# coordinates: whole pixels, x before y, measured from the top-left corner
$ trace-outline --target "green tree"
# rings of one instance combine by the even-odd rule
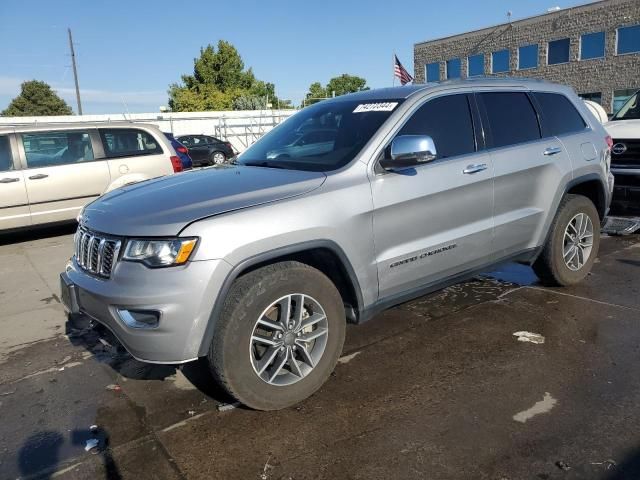
[[[237,50],[231,43],[221,40],[217,43],[217,50],[212,44],[200,49],[200,56],[194,60],[194,66],[193,75],[182,75],[182,83],[169,85],[169,105],[173,111],[192,111],[266,108],[267,102],[273,104],[277,103],[274,84],[257,80],[251,69],[246,69],[243,61]]]
[[[335,96],[343,95],[348,93],[352,93],[364,90],[370,90],[366,85],[366,80],[360,77],[347,74],[343,74],[330,80],[326,87],[327,92],[331,97],[335,91]]]
[[[324,88],[319,81],[311,84],[305,98],[304,105],[309,105],[321,101],[321,99],[334,96],[337,96],[369,89],[366,85],[366,80],[360,77],[347,74],[343,74],[330,80]]]
[[[315,82],[310,85],[308,92],[305,97],[304,105],[310,105],[318,102],[322,99],[327,97],[327,93],[326,89],[322,86],[320,82]]]
[[[35,80],[26,81],[21,84],[21,93],[11,101],[7,108],[0,113],[3,116],[38,116],[61,115],[69,115],[73,114],[71,107],[53,91],[47,83]]]

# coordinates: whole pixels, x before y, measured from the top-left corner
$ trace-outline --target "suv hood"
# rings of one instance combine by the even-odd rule
[[[616,120],[605,123],[604,126],[610,136],[614,139],[640,139],[640,120],[636,119],[630,119],[628,120]]]
[[[118,236],[175,236],[188,224],[203,218],[301,195],[318,188],[326,178],[325,173],[276,169],[260,167],[230,166],[211,168],[162,177],[111,191],[85,207],[79,221],[86,227],[95,231]]]

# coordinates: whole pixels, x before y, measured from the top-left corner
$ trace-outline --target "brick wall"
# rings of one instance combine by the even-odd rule
[[[464,79],[467,74],[467,57],[474,54],[485,53],[485,76],[510,76],[540,78],[572,86],[579,93],[602,92],[602,106],[610,113],[614,89],[640,88],[640,53],[621,55],[616,55],[616,28],[640,24],[640,0],[605,0],[492,27],[435,40],[414,44],[414,65],[416,82],[425,82],[425,64],[440,62],[440,80],[445,79],[445,61],[454,58],[461,58],[461,74]],[[605,31],[605,58],[579,61],[581,34]],[[547,66],[548,41],[570,37],[569,63]],[[518,70],[518,47],[538,43],[538,68]],[[510,72],[491,75],[491,53],[502,49],[510,49]]]

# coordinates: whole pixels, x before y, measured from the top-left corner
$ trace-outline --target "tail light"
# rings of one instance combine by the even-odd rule
[[[227,147],[233,152],[234,151],[231,143],[229,142],[224,142]]]
[[[176,151],[184,154],[188,154],[188,149],[186,147],[182,146],[178,146],[176,149]]]
[[[183,166],[181,161],[179,157],[175,156],[171,156],[170,158],[174,172],[175,173],[182,172],[183,170]]]

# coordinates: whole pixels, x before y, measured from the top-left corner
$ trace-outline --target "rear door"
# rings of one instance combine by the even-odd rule
[[[552,208],[557,189],[566,183],[571,174],[571,162],[561,142],[555,137],[542,138],[538,114],[527,91],[492,91],[476,93],[481,113],[486,140],[495,170],[494,235],[495,259],[502,259],[536,247],[548,215]]]
[[[208,162],[209,158],[210,149],[209,142],[208,143],[205,136],[194,135],[189,137],[190,144],[188,147],[190,156],[192,157],[192,160],[196,160],[200,163]]]
[[[31,221],[26,187],[23,173],[20,168],[14,136],[9,134],[2,134],[0,137],[0,230],[22,227],[30,225]]]
[[[32,223],[37,224],[75,219],[83,206],[103,193],[110,182],[109,169],[105,161],[95,159],[91,138],[91,129],[79,130],[40,131],[17,134],[30,208]]]
[[[162,149],[162,142],[149,132],[138,128],[100,128],[99,131],[103,149],[111,176],[112,183],[119,178],[126,176],[131,182],[125,181],[125,184],[173,173],[169,154]]]
[[[379,280],[379,293],[381,297],[391,297],[422,288],[465,271],[472,270],[489,262],[491,253],[493,196],[493,177],[490,157],[478,145],[474,133],[473,96],[465,94],[453,94],[430,99],[415,111],[396,135],[429,135],[433,138],[437,152],[436,160],[413,168],[397,172],[378,173],[371,181],[374,210],[374,239]]]
[[[555,137],[562,143],[572,162],[573,175],[576,176],[593,171],[593,165],[598,163],[602,153],[602,147],[605,143],[604,137],[599,138],[600,144],[595,146],[593,132],[571,101],[564,94],[551,92],[533,92],[533,97],[542,117],[542,127],[543,137],[549,138]]]

